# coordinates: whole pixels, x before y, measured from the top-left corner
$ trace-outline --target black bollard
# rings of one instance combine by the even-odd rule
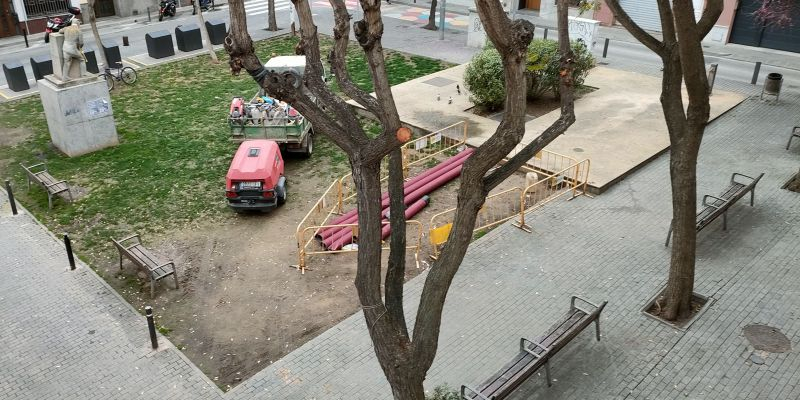
[[[129,40],[128,36],[122,36],[123,46],[129,46]]]
[[[548,28],[544,28],[543,40],[547,40],[548,32]]]
[[[25,28],[23,28],[22,31],[26,47],[27,49],[29,46],[27,34],[27,32]]]
[[[70,267],[71,270],[75,270],[76,268],[74,257],[72,250],[71,242],[69,236],[66,234],[64,234],[64,241]]]
[[[607,56],[608,49],[610,40],[609,38],[606,38],[604,43],[604,47],[602,55],[602,58],[606,58]]]
[[[155,326],[153,317],[152,308],[151,306],[146,306],[145,309],[147,322],[148,324],[148,329],[151,341],[152,349],[158,349],[158,343],[157,339]]]
[[[151,22],[150,7],[148,6],[147,8],[148,22],[149,23]]]
[[[17,215],[17,210],[15,200],[13,194],[12,188],[9,180],[5,180],[5,186],[10,204],[11,205],[12,215]]]
[[[759,60],[759,62],[756,62],[753,75],[751,80],[751,84],[756,86],[760,70],[762,64]]]

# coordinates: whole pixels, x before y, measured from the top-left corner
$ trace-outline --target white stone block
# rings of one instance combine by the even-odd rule
[[[486,45],[487,41],[487,37],[482,25],[479,15],[475,9],[469,9],[469,21],[467,43],[468,47],[475,47],[482,48]]]
[[[119,144],[108,87],[105,80],[95,75],[88,77],[73,79],[64,84],[49,75],[38,82],[38,86],[52,142],[60,150],[71,157],[78,156]]]

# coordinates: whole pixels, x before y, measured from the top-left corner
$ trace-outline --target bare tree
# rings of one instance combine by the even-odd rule
[[[438,30],[438,26],[437,28],[435,21],[436,17],[436,8],[438,4],[437,0],[431,0],[431,4],[429,14],[428,23],[422,28],[432,30]]]
[[[209,37],[207,29],[202,12],[200,8],[200,0],[193,2],[194,13],[196,13],[201,33],[202,39],[205,43],[213,64],[218,64],[219,62],[218,58]]]
[[[657,0],[664,39],[660,41],[639,27],[620,6],[618,0],[605,0],[616,19],[638,40],[658,55],[663,63],[662,90],[660,99],[670,138],[670,171],[673,211],[672,215],[673,237],[668,282],[665,294],[665,307],[662,315],[665,319],[674,320],[686,317],[691,314],[691,301],[694,284],[696,241],[695,219],[696,207],[696,164],[703,133],[710,115],[709,90],[701,41],[713,27],[723,8],[723,0],[707,0],[701,18],[696,22],[692,0]],[[684,83],[688,94],[688,106],[683,105],[682,88]]]
[[[334,45],[327,59],[342,91],[379,120],[383,130],[376,138],[370,139],[360,125],[355,112],[344,100],[331,91],[322,79],[323,69],[317,33],[308,0],[293,0],[299,17],[301,38],[296,51],[306,56],[306,73],[302,78],[291,72],[275,73],[266,70],[254,52],[252,40],[248,34],[242,0],[230,0],[231,27],[226,42],[232,72],[237,75],[243,68],[271,95],[289,102],[313,123],[317,131],[326,135],[348,155],[357,192],[359,245],[355,283],[359,299],[376,355],[396,399],[424,400],[423,382],[437,351],[443,307],[449,288],[470,243],[477,215],[488,193],[574,123],[572,68],[573,60],[567,32],[567,0],[558,0],[559,35],[561,58],[561,116],[538,137],[500,167],[495,168],[520,142],[524,134],[526,99],[524,76],[527,48],[533,36],[533,25],[526,21],[509,19],[497,0],[477,0],[476,4],[487,33],[502,57],[506,90],[505,114],[496,131],[469,159],[462,170],[457,209],[449,239],[438,259],[432,265],[424,284],[413,332],[409,332],[404,314],[403,285],[405,274],[405,228],[403,197],[403,174],[398,131],[401,123],[389,84],[381,41],[384,29],[380,12],[381,0],[361,0],[363,19],[353,23],[354,35],[365,54],[374,85],[375,97],[358,88],[349,77],[345,63],[350,31],[350,18],[343,0],[332,0],[335,22],[333,31]],[[383,291],[381,279],[381,197],[380,170],[381,160],[387,155],[389,159],[390,222],[392,227],[389,256]]]
[[[87,8],[88,16],[95,43],[96,50],[95,54],[98,56],[101,63],[103,65],[107,68],[110,68],[107,61],[102,43],[96,23],[96,16],[94,8],[96,0],[88,0],[87,4]]]
[[[273,32],[278,30],[276,19],[275,10],[275,0],[268,0],[268,26],[267,30]]]
[[[800,14],[800,3],[796,0],[757,0],[760,4],[759,8],[753,13],[755,18],[756,22],[768,26],[775,26],[781,28],[793,27],[793,19]]]

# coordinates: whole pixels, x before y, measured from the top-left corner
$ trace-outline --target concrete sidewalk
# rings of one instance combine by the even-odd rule
[[[5,191],[0,190],[0,273],[5,278],[0,281],[0,334],[5,349],[0,354],[0,398],[29,399],[160,399],[169,398],[192,399],[220,399],[222,392],[167,340],[159,335],[159,351],[151,350],[146,320],[86,265],[78,260],[76,270],[70,272],[63,244],[34,219],[23,208],[18,216],[12,216]]]
[[[659,98],[661,79],[647,75],[598,66],[589,73],[584,85],[598,88],[575,101],[576,123],[545,149],[580,160],[588,159],[592,162],[588,185],[594,193],[601,193],[651,159],[669,148],[669,138]],[[460,121],[468,121],[468,145],[479,147],[494,134],[499,124],[499,118],[486,118],[470,111],[474,106],[463,82],[465,64],[394,86],[392,90],[402,121],[427,131],[434,131]],[[741,102],[746,96],[717,89],[711,99],[711,119],[716,118]],[[561,115],[559,109],[537,118],[531,118],[525,125],[525,134],[519,148],[533,140]],[[461,93],[457,91],[456,84],[460,87]]]

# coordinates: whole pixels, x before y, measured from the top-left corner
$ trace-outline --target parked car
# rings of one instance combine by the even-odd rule
[[[226,198],[230,207],[238,212],[250,210],[257,211],[265,211],[270,210],[285,203],[287,194],[286,187],[286,179],[284,175],[284,162],[278,144],[274,141],[260,139],[262,140],[248,140],[241,143],[232,161],[226,176]]]

